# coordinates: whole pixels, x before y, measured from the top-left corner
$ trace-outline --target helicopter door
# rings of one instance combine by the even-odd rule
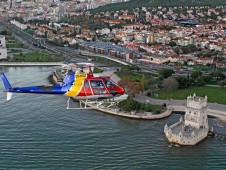
[[[90,87],[89,81],[87,80],[85,80],[84,85],[85,92],[86,96],[88,95],[92,95],[92,91]]]
[[[107,91],[105,87],[103,82],[101,81],[103,80],[91,80],[90,82],[93,92],[94,95],[102,95],[107,93]]]

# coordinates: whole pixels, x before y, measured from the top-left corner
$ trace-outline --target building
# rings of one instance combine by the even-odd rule
[[[7,57],[7,51],[6,47],[5,36],[0,35],[0,59],[8,58]]]
[[[183,145],[194,145],[198,143],[207,137],[209,130],[208,120],[207,115],[207,106],[208,108],[207,101],[207,96],[204,98],[198,97],[194,94],[193,96],[188,96],[187,99],[187,103],[186,112],[183,120],[182,116],[179,121],[171,126],[165,125],[164,130],[165,135],[169,142],[178,144]]]
[[[204,58],[199,58],[196,60],[197,64],[207,65],[208,64],[213,64],[214,60],[213,58],[207,57],[202,57]]]
[[[6,46],[5,36],[1,35],[0,36],[0,48],[5,48]]]
[[[27,25],[25,24],[23,24],[15,20],[12,20],[10,21],[11,23],[12,24],[19,28],[23,30],[27,29]]]

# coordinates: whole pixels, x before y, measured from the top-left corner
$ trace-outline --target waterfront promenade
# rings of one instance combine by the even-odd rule
[[[169,107],[173,109],[175,111],[181,111],[185,112],[186,104],[186,99],[182,100],[177,100],[171,99],[167,100],[157,99],[151,98],[143,94],[136,94],[135,99],[140,102],[153,104],[157,105],[161,105],[165,104]],[[226,121],[226,105],[214,103],[208,103],[208,115],[211,116],[217,117],[225,121]]]
[[[167,110],[159,114],[153,114],[150,112],[145,112],[141,111],[131,112],[122,111],[118,109],[105,107],[106,106],[100,106],[96,107],[95,105],[89,104],[85,104],[90,107],[91,107],[96,110],[107,113],[113,115],[129,118],[137,119],[152,120],[165,118],[171,115],[173,111],[185,112],[186,106],[185,108],[186,102],[186,100],[165,100],[155,99],[148,97],[143,94],[137,94],[134,99],[138,101],[138,102],[147,103],[158,105],[161,105],[166,104],[167,106]],[[208,103],[209,106],[207,110],[209,116],[210,116],[216,117],[224,121],[226,121],[226,105],[224,105],[213,103]]]
[[[18,67],[23,66],[60,66],[64,64],[61,62],[0,62],[0,66],[20,66]]]

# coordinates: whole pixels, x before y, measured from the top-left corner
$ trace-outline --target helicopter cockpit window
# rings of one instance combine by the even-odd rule
[[[91,86],[94,88],[104,88],[104,86],[101,80],[91,80]]]
[[[91,80],[90,83],[92,87],[93,93],[96,95],[100,95],[108,93],[107,92],[105,87],[104,86],[103,82],[100,80]]]
[[[106,85],[108,88],[115,87],[116,86],[114,82],[112,82],[109,78],[105,78],[104,81]]]

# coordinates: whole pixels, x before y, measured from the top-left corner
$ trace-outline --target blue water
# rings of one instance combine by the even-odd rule
[[[165,119],[154,121],[146,121],[126,119],[91,110],[66,110],[66,99],[64,96],[21,94],[14,94],[11,102],[5,103],[5,93],[1,92],[5,89],[0,82],[0,165],[0,169],[103,169],[195,169],[226,169],[226,141],[219,140],[215,138],[208,138],[203,142],[196,146],[188,147],[178,147],[174,146],[170,147],[164,136],[163,129],[165,123],[171,124],[178,120],[181,115],[173,115]],[[12,67],[8,68],[0,68],[1,71],[4,71],[13,86],[30,85],[42,85],[48,83],[47,78],[50,74],[53,68],[43,67]],[[226,134],[226,124],[216,119],[210,119],[210,124],[219,132]]]

